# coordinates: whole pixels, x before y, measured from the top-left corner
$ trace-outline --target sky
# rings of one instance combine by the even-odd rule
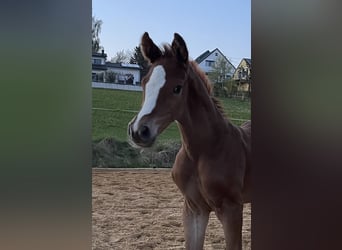
[[[132,1],[134,0],[92,0],[92,15],[103,22],[100,35],[100,43],[104,48],[108,60],[115,56],[116,52],[123,50],[132,50],[139,45],[142,34],[147,31],[156,45],[161,45],[165,43],[171,43],[175,32],[179,33],[186,42],[190,58],[195,59],[201,54],[207,50],[213,51],[216,47],[229,59],[234,66],[238,65],[242,58],[251,58],[251,0],[199,0],[195,1],[177,0],[170,1],[158,0]]]

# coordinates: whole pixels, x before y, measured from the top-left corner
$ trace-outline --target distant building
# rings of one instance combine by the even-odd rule
[[[233,75],[235,71],[235,67],[233,65],[226,57],[218,48],[217,48],[210,52],[209,50],[208,50],[203,53],[198,57],[195,60],[201,69],[208,75],[208,73],[212,71],[214,66],[216,62],[220,57],[224,59],[227,63],[230,69],[226,76],[224,77],[229,78],[231,78]]]
[[[139,65],[135,64],[119,63],[114,63],[108,62],[106,63],[107,69],[107,73],[112,71],[115,75],[115,83],[127,84],[131,84],[135,85],[140,84],[141,68]]]
[[[141,80],[141,67],[136,64],[118,63],[106,62],[107,54],[104,53],[103,49],[101,53],[92,53],[92,82],[104,82],[115,83],[126,84],[139,85]]]
[[[239,92],[240,91],[250,91],[251,89],[251,59],[245,58],[243,58],[240,62],[234,73],[233,78],[237,83]]]
[[[103,76],[107,69],[106,62],[107,54],[104,53],[104,51],[103,49],[101,53],[92,52],[92,81],[103,81]]]

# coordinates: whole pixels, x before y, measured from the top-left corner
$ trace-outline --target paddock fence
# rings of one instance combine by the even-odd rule
[[[142,87],[137,85],[121,84],[112,83],[96,82],[92,82],[92,88],[110,89],[124,90],[133,91],[142,91]]]
[[[115,112],[122,112],[129,113],[138,114],[139,111],[135,110],[119,109],[113,109],[103,108],[93,107],[92,110],[106,111]],[[243,122],[248,121],[248,119],[242,119],[229,117],[229,120]]]

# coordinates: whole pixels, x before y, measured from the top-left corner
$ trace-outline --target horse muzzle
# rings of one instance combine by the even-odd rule
[[[130,141],[134,143],[136,145],[142,147],[151,147],[155,141],[156,137],[152,131],[151,127],[146,124],[142,124],[138,126],[137,130],[135,131],[133,127],[134,122],[130,122],[128,125],[128,134]]]

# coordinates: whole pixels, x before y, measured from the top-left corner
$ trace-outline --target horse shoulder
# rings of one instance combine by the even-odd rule
[[[223,200],[228,199],[240,203],[242,202],[245,185],[248,163],[246,151],[247,150],[246,146],[248,143],[244,138],[243,131],[236,126],[232,126],[231,134],[230,133],[218,140],[216,145],[211,148],[216,150],[212,151],[210,155],[203,155],[198,162],[198,169],[202,187],[209,199],[217,206],[223,202]]]
[[[174,181],[178,187],[183,193],[186,191],[187,187],[193,178],[196,169],[193,160],[191,160],[186,151],[184,147],[183,145],[177,154],[172,170],[172,177]]]

